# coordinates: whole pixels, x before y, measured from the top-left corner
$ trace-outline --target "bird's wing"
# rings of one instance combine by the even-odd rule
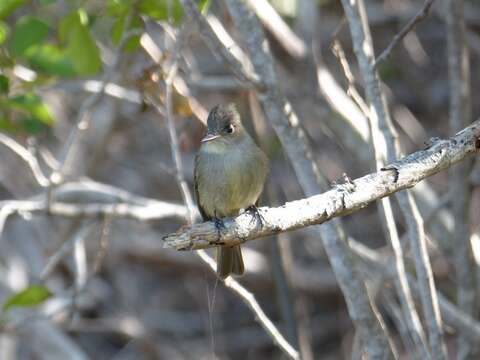
[[[199,155],[197,154],[195,158],[194,175],[194,191],[195,197],[199,211],[204,221],[207,221],[211,219],[205,212],[201,204],[199,195],[198,190],[198,184],[199,180],[198,178],[199,174],[198,173],[198,169]]]

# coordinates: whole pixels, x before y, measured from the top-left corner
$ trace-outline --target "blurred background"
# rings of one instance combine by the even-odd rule
[[[178,184],[178,172],[172,158],[171,135],[167,115],[171,112],[185,181],[192,192],[193,164],[209,109],[217,104],[235,103],[248,129],[270,158],[271,170],[260,205],[275,206],[304,197],[291,166],[250,85],[238,80],[224,61],[205,44],[195,23],[184,14],[179,0],[31,0],[0,0],[0,301],[5,304],[0,320],[0,359],[279,359],[283,356],[240,297],[217,281],[214,272],[193,253],[163,249],[162,237],[187,223],[186,210]],[[275,61],[279,88],[291,102],[314,150],[313,158],[330,184],[345,173],[352,179],[374,171],[367,122],[362,114],[347,119],[329,104],[354,86],[363,97],[363,87],[341,3],[336,1],[260,0],[255,10],[260,17]],[[267,315],[296,348],[301,348],[305,359],[349,359],[355,334],[343,299],[317,233],[307,228],[244,245],[246,275],[238,280],[253,294]],[[409,32],[378,68],[404,155],[425,147],[431,137],[449,137],[449,95],[444,2],[436,1],[427,16]],[[424,218],[437,288],[454,301],[455,280],[452,274],[451,214],[447,171],[427,179],[415,194]],[[376,55],[380,53],[404,25],[423,7],[422,1],[366,1]],[[349,237],[389,256],[376,206],[372,206],[341,219]],[[480,82],[477,70],[480,57],[480,3],[465,1],[466,42],[470,50],[473,119],[480,110],[476,97]],[[410,359],[399,334],[398,303],[389,281],[372,275],[372,293],[403,358]],[[241,60],[241,43],[224,1],[198,1],[199,11]],[[480,170],[477,162],[467,179],[472,189],[469,228],[477,244],[479,240]],[[393,203],[400,237],[405,233],[403,218]],[[349,63],[353,81],[348,80],[341,59]],[[451,354],[455,351],[454,338],[447,334],[447,345]],[[406,244],[407,267],[413,263]]]

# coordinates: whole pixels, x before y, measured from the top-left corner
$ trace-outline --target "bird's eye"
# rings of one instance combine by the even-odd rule
[[[225,127],[225,131],[230,134],[234,133],[235,129],[234,125],[231,124]]]

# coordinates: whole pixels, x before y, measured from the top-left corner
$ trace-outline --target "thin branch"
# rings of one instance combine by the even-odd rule
[[[46,176],[44,175],[36,158],[28,149],[24,147],[13,139],[2,133],[0,133],[0,142],[11,150],[25,161],[31,170],[34,177],[37,182],[40,186],[45,187],[49,186],[50,182]]]
[[[0,234],[5,218],[13,214],[32,213],[44,213],[49,212],[53,215],[75,218],[80,217],[93,217],[110,216],[130,218],[142,221],[156,220],[169,217],[184,218],[187,214],[185,206],[178,204],[136,196],[122,189],[118,189],[118,194],[113,191],[118,188],[104,185],[105,189],[96,182],[96,186],[82,185],[78,183],[66,183],[53,192],[53,201],[49,204],[43,196],[38,196],[28,200],[8,200],[0,201]],[[75,199],[81,199],[89,202],[76,202]]]
[[[223,59],[233,72],[240,80],[251,84],[257,87],[262,87],[262,85],[257,74],[253,73],[247,69],[245,65],[241,63],[238,59],[233,56],[231,51],[227,48],[224,45],[215,34],[211,26],[206,19],[202,16],[194,2],[190,0],[181,0],[182,4],[189,18],[196,23],[199,29],[200,33],[207,45],[215,56],[219,56]]]
[[[395,162],[388,165],[382,170],[365,176],[338,186],[324,193],[288,203],[280,207],[274,208],[259,208],[263,218],[263,227],[259,224],[256,218],[250,214],[246,213],[230,219],[224,219],[225,227],[219,240],[217,230],[213,222],[207,222],[181,228],[177,233],[170,234],[164,237],[165,246],[181,250],[206,248],[221,245],[236,245],[251,240],[273,234],[297,229],[312,225],[323,223],[335,217],[346,215],[363,208],[374,201],[404,189],[410,188],[422,180],[439,172],[464,159],[469,155],[478,153],[480,146],[480,119],[448,140],[435,140],[429,148],[415,152]]]
[[[324,117],[328,127],[333,130],[337,137],[351,154],[355,155],[355,159],[363,164],[368,164],[372,161],[369,147],[365,146],[368,142],[370,137],[370,133],[368,124],[365,113],[360,109],[358,105],[340,85],[322,60],[317,48],[313,50],[316,64],[316,70],[318,85],[321,93],[330,106],[339,116],[331,117]]]
[[[403,319],[410,335],[414,342],[417,352],[422,359],[431,359],[424,332],[414,303],[409,285],[406,277],[403,251],[394,216],[390,198],[387,197],[382,199],[377,204],[378,211],[387,243],[389,244],[394,254],[392,259],[393,263],[394,282],[403,314]],[[369,144],[373,151],[373,155],[374,161],[377,171],[381,170],[385,164],[385,160],[387,155],[386,142],[383,135],[380,131],[379,126],[380,119],[376,116],[370,116],[370,111],[367,105],[360,96],[354,86],[354,78],[350,70],[349,65],[339,41],[334,41],[333,48],[335,54],[341,63],[349,85],[348,91],[366,116],[369,121],[370,127],[370,131]],[[374,115],[375,115],[376,108],[372,109]]]
[[[420,320],[414,305],[408,283],[405,277],[405,267],[403,261],[403,254],[389,199],[383,199],[378,203],[379,211],[387,238],[395,254],[394,260],[396,273],[395,283],[403,312],[404,322],[411,333],[417,348],[423,358],[430,358],[423,330],[421,326]],[[338,40],[334,40],[333,45],[333,50],[341,64],[346,78],[348,82],[348,88],[347,92],[356,103],[356,107],[347,99],[341,97],[335,97],[324,87],[328,84],[330,88],[336,88],[334,79],[327,83],[329,72],[320,62],[320,56],[316,53],[317,70],[317,74],[320,86],[325,96],[336,110],[343,114],[347,114],[345,109],[349,109],[350,113],[356,117],[364,118],[369,116],[369,110],[367,105],[358,92],[355,87],[355,80],[352,73],[344,52]],[[377,169],[381,168],[383,164],[384,155],[378,147],[373,149],[377,160]],[[362,109],[363,114],[355,114],[358,108]],[[366,140],[373,139],[370,133]],[[344,96],[343,89],[337,91]],[[350,106],[339,105],[342,102]]]
[[[183,200],[188,210],[190,219],[190,223],[193,223],[195,218],[196,212],[193,211],[195,208],[193,197],[184,178],[183,164],[181,160],[180,153],[178,146],[178,138],[174,122],[173,113],[172,92],[173,80],[175,77],[178,69],[176,59],[169,70],[167,77],[165,81],[166,85],[166,98],[167,122],[169,134],[172,160],[175,166],[177,183],[180,188]],[[182,41],[177,39],[177,43]]]
[[[436,295],[438,298],[439,306],[446,323],[464,334],[465,337],[476,343],[480,342],[480,323],[475,320],[461,309],[452,303],[437,291]],[[391,264],[388,257],[375,250],[371,249],[359,242],[349,239],[349,243],[353,252],[367,267],[368,272],[379,272],[387,277],[392,273],[391,268]],[[420,293],[417,282],[413,276],[408,275],[408,280],[415,296],[420,299]]]
[[[48,259],[40,275],[40,279],[44,281],[48,278],[55,268],[60,262],[64,256],[75,248],[78,247],[78,243],[83,243],[86,236],[92,229],[93,223],[88,223],[83,226],[72,236],[59,247]],[[84,268],[83,275],[76,274],[75,292],[83,288],[84,283],[86,280],[86,268]],[[82,285],[80,282],[81,279]]]
[[[469,231],[469,214],[471,191],[469,184],[469,176],[473,161],[466,161],[451,169],[449,175],[449,191],[452,195],[452,207],[454,230],[451,241],[455,243],[453,254],[457,288],[457,305],[470,315],[476,317],[476,294],[475,265]],[[446,0],[447,50],[449,77],[449,95],[450,99],[449,112],[449,121],[450,131],[457,131],[471,122],[472,116],[472,111],[470,81],[470,69],[468,48],[466,44],[465,27],[463,0]],[[475,344],[465,340],[465,334],[461,332],[457,340],[458,347],[457,354],[457,359],[465,359],[475,357]]]
[[[384,225],[384,230],[387,241],[390,245],[394,255],[392,258],[393,265],[394,281],[402,309],[405,322],[409,332],[413,339],[418,352],[422,359],[430,359],[431,357],[426,341],[425,335],[411,294],[410,287],[406,278],[405,267],[403,253],[390,199],[389,197],[385,197],[377,204],[382,221]]]
[[[417,14],[403,27],[399,33],[397,33],[389,44],[382,52],[377,58],[374,63],[373,67],[376,68],[379,64],[387,59],[392,51],[403,38],[421,21],[428,15],[430,8],[435,0],[426,0],[423,6]]]
[[[386,158],[388,162],[392,162],[401,155],[396,132],[391,120],[385,97],[382,92],[378,73],[374,67],[374,50],[364,3],[363,0],[358,0],[354,3],[347,0],[341,0],[349,25],[354,49],[365,85],[366,94],[370,107],[369,119],[371,124],[372,138],[377,164],[382,164],[382,157]],[[446,349],[443,339],[443,333],[433,277],[427,250],[422,219],[412,195],[409,191],[399,192],[396,196],[402,210],[406,223],[411,246],[414,257],[423,308],[428,329],[430,349],[434,359],[446,359]]]
[[[291,346],[263,311],[252,293],[247,290],[231,277],[229,277],[223,281],[226,286],[231,289],[241,297],[241,298],[256,316],[256,320],[264,329],[277,346],[291,359],[300,359],[298,351]],[[198,251],[198,255],[202,258],[203,261],[209,265],[212,271],[216,271],[216,262],[204,251]]]
[[[342,66],[343,72],[348,83],[347,94],[352,97],[358,107],[362,112],[367,119],[369,115],[369,109],[367,104],[358,92],[355,86],[355,80],[347,60],[343,49],[339,41],[335,39],[332,46],[332,50],[334,54],[337,58]],[[370,134],[368,134],[368,139],[370,139]]]
[[[105,94],[105,90],[111,81],[115,74],[117,69],[121,62],[123,53],[122,50],[132,36],[139,35],[139,30],[137,29],[125,31],[122,36],[117,47],[112,65],[106,69],[102,76],[100,87],[97,92],[90,95],[82,104],[78,112],[75,124],[69,135],[60,157],[60,167],[53,177],[57,182],[62,182],[65,175],[69,172],[74,153],[76,151],[75,147],[78,142],[81,135],[89,126],[92,109],[100,102]],[[132,16],[129,16],[125,22],[125,28],[128,29],[129,25],[132,20]]]
[[[317,75],[319,87],[323,95],[334,111],[338,113],[341,117],[325,117],[328,127],[334,131],[340,141],[353,156],[364,164],[368,164],[371,159],[370,149],[365,145],[370,139],[368,120],[357,105],[338,84],[322,60],[319,52],[314,51],[317,63]],[[451,245],[451,240],[452,231],[449,225],[454,221],[451,213],[448,209],[444,208],[439,211],[439,215],[431,217],[429,221],[425,221],[425,224],[428,229],[430,234],[438,243],[444,249],[449,249]],[[438,209],[438,198],[440,197],[428,182],[423,182],[411,190],[415,198],[418,203],[418,207],[421,214],[432,213],[433,209]]]
[[[288,53],[291,56],[297,60],[303,60],[306,56],[308,51],[305,42],[294,33],[287,24],[277,12],[273,6],[266,0],[248,0],[248,3],[252,8],[260,20],[268,30],[277,40],[280,44]]]
[[[397,302],[392,289],[385,289],[381,295],[381,301],[383,305],[390,314],[399,334],[405,349],[412,349],[412,353],[408,353],[414,358],[413,350],[416,346],[412,335],[404,319],[404,315],[401,308],[397,304]]]

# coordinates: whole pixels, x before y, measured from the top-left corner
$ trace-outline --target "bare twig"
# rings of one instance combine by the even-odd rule
[[[453,240],[455,244],[454,253],[454,259],[457,287],[457,303],[466,313],[475,317],[476,297],[475,269],[469,232],[469,209],[471,190],[468,180],[473,161],[467,161],[450,170],[449,179],[449,191],[452,195],[452,207],[454,227]],[[465,34],[465,22],[463,12],[463,0],[454,1],[448,0],[446,4],[447,41],[450,94],[450,131],[457,131],[471,122],[472,116],[472,110],[470,88],[470,78],[469,57]],[[461,332],[458,338],[458,359],[465,359],[475,357],[475,345],[465,340],[465,334]]]
[[[223,281],[225,285],[239,295],[256,316],[256,319],[279,348],[291,359],[300,359],[299,354],[297,350],[293,348],[278,330],[272,322],[263,311],[256,300],[253,294],[246,289],[231,277],[229,277]],[[199,251],[198,253],[202,260],[208,264],[214,272],[216,269],[216,262],[204,251]]]
[[[474,342],[480,341],[480,323],[475,320],[461,309],[453,304],[437,291],[439,306],[446,323],[463,333],[465,337]],[[385,258],[385,256],[377,251],[369,248],[362,244],[349,238],[349,243],[355,255],[361,260],[366,263],[369,272],[375,271],[387,276],[391,275],[391,266],[388,258]],[[418,299],[420,296],[420,292],[416,281],[413,276],[409,275],[408,280],[414,294]]]
[[[365,146],[369,141],[370,137],[370,131],[365,113],[360,109],[358,105],[340,85],[322,60],[320,55],[315,48],[313,52],[315,57],[317,78],[319,88],[321,93],[332,109],[340,116],[338,117],[326,117],[327,126],[332,129],[345,147],[352,154],[363,164],[368,164],[372,161],[369,147]]]
[[[371,161],[370,148],[364,145],[370,140],[368,121],[366,117],[355,102],[349,97],[336,81],[326,66],[321,60],[320,54],[315,51],[317,63],[317,74],[319,86],[322,93],[334,111],[341,115],[339,118],[335,117],[325,117],[329,127],[336,133],[339,140],[355,158],[366,164]],[[453,220],[451,212],[447,209],[438,209],[438,200],[439,196],[428,182],[422,182],[411,190],[417,201],[420,213],[430,213],[434,210],[438,211],[438,216],[431,217],[430,220],[425,222],[430,234],[438,243],[444,249],[451,249],[450,240],[452,231],[450,225]]]
[[[221,56],[236,76],[241,80],[251,84],[257,87],[262,85],[257,74],[253,73],[247,69],[245,65],[238,61],[226,47],[222,43],[214,33],[211,26],[206,19],[202,16],[193,2],[189,0],[181,0],[182,4],[187,14],[197,25],[204,40],[215,56]]]
[[[368,106],[365,101],[358,92],[355,86],[355,80],[347,60],[343,49],[339,41],[335,39],[333,42],[332,49],[334,54],[337,58],[342,66],[343,72],[345,76],[348,83],[347,94],[352,97],[356,104],[361,110],[366,118],[368,118],[369,112]],[[370,133],[368,137],[370,140]]]
[[[373,68],[377,67],[380,63],[384,61],[389,57],[391,52],[404,37],[421,21],[428,15],[430,8],[435,0],[426,0],[423,6],[419,12],[403,27],[399,33],[397,33],[389,44],[382,52],[377,58],[374,63]]]
[[[75,92],[82,91],[89,93],[98,93],[103,91],[105,95],[124,101],[130,102],[134,104],[141,104],[141,95],[136,89],[128,88],[112,82],[105,83],[100,80],[76,80],[74,81],[68,81],[60,83],[56,83],[55,85],[46,87],[45,90],[59,90]]]
[[[130,30],[124,32],[119,42],[112,65],[106,69],[101,79],[101,85],[97,92],[90,95],[82,104],[78,112],[75,124],[69,135],[60,157],[60,167],[55,174],[55,178],[60,182],[62,182],[64,177],[69,171],[73,157],[72,157],[77,149],[74,148],[78,142],[81,135],[89,126],[92,109],[98,104],[105,94],[105,90],[114,76],[117,68],[122,60],[122,49],[128,42],[131,37],[140,34],[138,29]],[[125,27],[127,30],[132,19],[131,14],[125,21]]]
[[[370,121],[372,132],[372,140],[375,149],[377,162],[380,162],[383,155],[390,163],[400,156],[400,152],[396,133],[391,121],[385,97],[381,90],[379,76],[374,67],[374,50],[363,0],[359,0],[354,4],[346,0],[342,0],[342,2],[349,25],[353,43],[354,49],[365,84],[367,97],[370,104]],[[406,191],[399,192],[396,196],[403,211],[414,257],[422,303],[428,328],[430,348],[434,359],[446,359],[446,353],[440,316],[432,272],[426,246],[423,222],[411,193]]]
[[[397,304],[393,291],[390,289],[385,289],[381,295],[381,302],[386,308],[393,320],[401,338],[405,349],[412,349],[412,351],[407,352],[414,358],[418,358],[418,355],[414,357],[413,350],[416,346],[412,335],[409,331],[409,329],[404,319],[404,314],[401,308]]]
[[[295,34],[267,0],[248,0],[248,3],[252,8],[261,21],[268,30],[277,40],[281,45],[289,54],[291,56],[298,60],[304,59],[308,52],[307,47],[303,40]]]
[[[50,275],[58,264],[62,259],[68,252],[72,251],[72,248],[78,248],[78,243],[82,243],[87,235],[92,229],[92,222],[83,226],[71,237],[60,246],[58,250],[51,255],[48,260],[40,275],[40,278],[45,281]],[[75,285],[76,291],[81,289],[83,287],[86,280],[86,267],[84,272],[81,268],[79,272],[83,272],[83,274],[77,277]],[[76,256],[80,256],[77,253]],[[80,250],[76,250],[77,252]]]
[[[186,207],[181,205],[138,196],[127,191],[113,186],[92,181],[84,180],[77,182],[65,183],[57,188],[52,192],[51,201],[40,195],[27,200],[8,200],[0,201],[0,235],[6,218],[13,214],[40,213],[48,212],[53,215],[75,218],[80,217],[91,217],[112,216],[124,217],[144,221],[159,219],[170,217],[184,218],[187,214]]]
[[[177,61],[175,60],[170,69],[165,81],[166,85],[166,99],[167,119],[170,141],[172,160],[175,166],[177,182],[180,188],[183,200],[188,210],[190,219],[190,223],[193,223],[195,218],[196,213],[192,211],[195,207],[193,198],[184,177],[183,166],[178,148],[178,139],[175,127],[173,115],[172,90],[173,78],[174,80],[177,70]]]
[[[409,285],[406,278],[403,251],[395,222],[390,198],[382,198],[377,204],[379,214],[387,242],[390,246],[394,254],[393,259],[393,263],[394,281],[401,306],[403,314],[403,321],[415,345],[417,352],[421,358],[428,359],[431,357],[428,349],[424,332],[417,312],[412,297]],[[348,92],[356,102],[365,115],[370,121],[370,144],[373,151],[374,161],[377,171],[381,170],[385,163],[386,155],[385,142],[381,133],[378,132],[378,125],[376,122],[376,117],[371,117],[369,108],[365,102],[358,93],[354,85],[354,78],[342,47],[336,39],[333,44],[333,49],[342,66],[349,85]]]
[[[349,214],[366,206],[371,202],[401,190],[412,187],[420,181],[462,160],[469,155],[478,153],[478,139],[480,135],[480,119],[450,139],[446,140],[436,140],[432,146],[427,149],[413,153],[398,161],[388,165],[381,171],[367,175],[339,186],[329,191],[308,198],[287,203],[283,207],[273,208],[259,208],[264,219],[262,228],[251,214],[246,213],[231,219],[224,219],[226,229],[221,233],[220,244],[218,238],[218,233],[212,221],[182,228],[176,233],[168,235],[164,238],[166,246],[178,249],[197,249],[217,246],[221,244],[234,245],[261,237],[277,233],[296,229],[311,225],[323,223],[335,217]]]
[[[0,133],[0,143],[4,144],[7,147],[24,160],[30,168],[33,174],[35,179],[39,185],[43,187],[47,187],[50,183],[48,179],[43,173],[35,156],[27,149],[13,139],[2,133]]]
[[[94,261],[90,275],[92,275],[99,272],[102,266],[102,262],[103,262],[107,253],[108,245],[109,245],[110,233],[113,220],[113,215],[106,215],[104,218],[99,241],[99,249],[95,257]]]
[[[186,210],[184,206],[176,204],[153,200],[149,205],[141,205],[125,203],[90,203],[82,204],[52,201],[49,205],[46,200],[10,200],[0,201],[0,229],[1,231],[4,219],[12,214],[33,213],[43,213],[48,212],[54,215],[73,218],[82,217],[100,217],[106,215],[136,219],[140,221],[156,220],[168,217],[173,217],[184,218],[186,214]]]

